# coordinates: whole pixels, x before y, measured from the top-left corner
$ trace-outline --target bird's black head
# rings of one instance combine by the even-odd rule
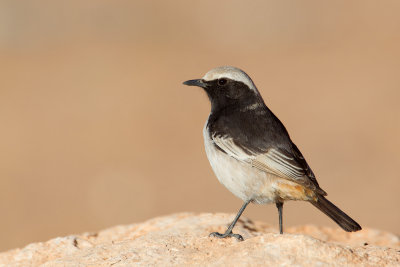
[[[212,111],[214,111],[225,108],[228,106],[233,106],[239,109],[244,108],[247,106],[255,105],[263,103],[258,91],[250,77],[243,71],[235,67],[223,66],[211,70],[201,79],[189,80],[183,83],[184,84],[190,86],[198,86],[203,88],[207,93],[212,105]]]

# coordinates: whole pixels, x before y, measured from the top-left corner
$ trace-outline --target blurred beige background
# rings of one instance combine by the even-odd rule
[[[270,107],[284,123],[316,174],[321,185],[329,194],[330,199],[364,226],[379,228],[399,233],[400,217],[399,207],[400,125],[400,1],[394,1],[237,1],[18,1],[0,1],[0,237],[0,251],[59,236],[97,230],[119,224],[128,224],[175,212],[223,212],[236,213],[242,203],[216,181],[203,150],[202,129],[210,109],[207,97],[200,89],[181,85],[184,80],[202,77],[209,69],[222,65],[238,66],[250,74]],[[328,218],[307,203],[289,201],[284,208],[284,226],[310,223],[335,226]],[[245,211],[245,216],[277,225],[277,212],[275,206],[251,206]]]

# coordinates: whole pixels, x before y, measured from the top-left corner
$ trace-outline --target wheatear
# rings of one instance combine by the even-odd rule
[[[283,202],[287,200],[299,200],[308,201],[332,219],[346,231],[351,232],[361,230],[360,225],[324,197],[328,194],[320,188],[314,174],[296,145],[292,142],[286,129],[279,119],[274,115],[266,105],[251,78],[243,71],[235,67],[223,66],[211,70],[201,79],[190,80],[183,83],[187,85],[200,87],[205,90],[211,102],[211,112],[203,130],[206,153],[212,168],[219,181],[236,196],[243,200],[244,204],[224,234],[215,232],[210,235],[222,238],[233,237],[243,241],[242,235],[232,233],[233,228],[247,205],[251,202],[260,204],[275,203],[278,209],[280,233],[283,234],[282,219]]]

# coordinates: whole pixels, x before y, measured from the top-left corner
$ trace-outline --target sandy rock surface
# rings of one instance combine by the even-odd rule
[[[380,230],[367,229],[354,233],[347,233],[339,229],[311,226],[302,226],[285,229],[285,235],[279,235],[276,229],[267,224],[260,222],[254,222],[244,218],[238,222],[234,232],[242,234],[246,241],[239,242],[234,239],[220,239],[207,237],[209,233],[213,231],[223,232],[229,222],[233,219],[234,215],[222,214],[202,214],[183,213],[155,218],[142,223],[123,226],[118,226],[95,233],[87,233],[56,238],[45,242],[31,244],[23,248],[0,253],[0,266],[139,266],[168,266],[172,265],[183,266],[191,265],[214,266],[358,266],[400,266],[400,240],[398,236]]]

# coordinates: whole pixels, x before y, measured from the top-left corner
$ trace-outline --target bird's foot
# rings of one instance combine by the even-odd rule
[[[213,237],[222,238],[231,237],[235,237],[238,241],[242,241],[244,240],[242,236],[239,234],[235,234],[230,231],[231,232],[226,232],[223,234],[216,232],[210,233],[210,235],[208,236]]]

